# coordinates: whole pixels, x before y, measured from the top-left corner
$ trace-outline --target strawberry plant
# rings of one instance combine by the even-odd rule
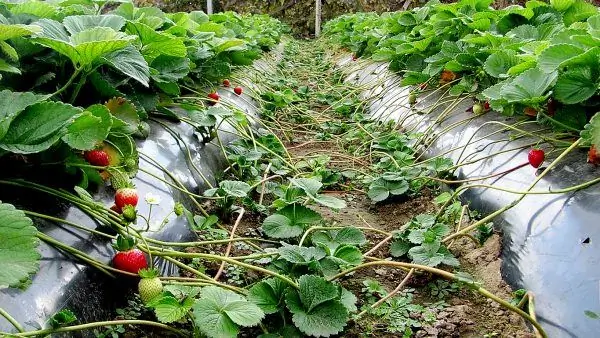
[[[600,15],[596,7],[582,0],[577,1],[541,3],[529,2],[523,7],[511,7],[503,9],[492,9],[487,1],[472,2],[462,1],[450,4],[429,3],[409,11],[381,15],[361,13],[341,16],[327,23],[324,29],[325,33],[334,37],[342,45],[349,48],[356,55],[369,56],[376,61],[389,61],[392,69],[403,74],[402,84],[407,85],[419,85],[439,77],[440,84],[451,84],[450,94],[479,93],[486,100],[486,109],[475,104],[473,111],[477,114],[491,108],[508,115],[525,113],[530,116],[547,115],[545,120],[558,129],[582,130],[584,121],[596,112],[594,101],[598,94],[598,75],[600,64],[596,57],[597,47],[595,41],[600,23]],[[410,104],[416,103],[416,93],[411,93],[408,98]],[[561,104],[563,109],[557,111],[556,104]]]

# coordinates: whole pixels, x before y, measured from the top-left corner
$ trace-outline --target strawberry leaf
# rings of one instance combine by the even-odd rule
[[[559,76],[554,89],[554,96],[557,100],[566,104],[575,104],[585,101],[596,93],[598,86],[597,80],[598,78],[590,68],[586,67],[581,67],[567,71]]]
[[[209,337],[236,337],[240,329],[239,326],[253,326],[258,324],[265,315],[258,306],[250,302],[243,297],[231,291],[214,286],[209,286],[202,289],[201,297],[196,301],[192,307],[196,324],[202,333]]]
[[[305,334],[319,337],[326,337],[341,332],[343,328],[348,320],[349,315],[346,307],[340,300],[340,296],[338,288],[332,283],[320,277],[312,275],[304,275],[299,280],[300,291],[289,289],[286,295],[286,304],[292,315],[292,320],[297,327]],[[351,300],[346,296],[345,303],[349,304]]]
[[[590,121],[581,132],[581,136],[587,146],[592,145],[600,146],[600,113],[596,113],[590,120]]]
[[[280,279],[275,278],[271,278],[260,282],[255,285],[249,290],[248,299],[259,307],[267,314],[277,313],[282,306],[284,301],[285,291],[287,287]]]
[[[0,288],[15,286],[26,280],[29,276],[37,271],[39,264],[40,255],[37,250],[39,242],[36,236],[37,230],[33,225],[32,220],[26,216],[21,210],[16,209],[13,205],[0,202],[0,238],[3,238],[0,242]]]
[[[189,297],[180,302],[176,298],[169,296],[160,298],[157,302],[153,302],[154,311],[158,320],[163,323],[169,323],[177,321],[185,316],[191,309],[194,304],[194,299]]]
[[[49,319],[49,323],[51,327],[55,329],[64,326],[68,325],[77,321],[77,317],[76,316],[71,310],[67,309],[64,309],[56,313]]]
[[[287,238],[296,237],[302,234],[307,226],[317,222],[322,219],[321,215],[314,211],[308,208],[298,204],[293,204],[287,206],[276,213],[266,218],[263,223],[262,228],[266,235],[275,238]]]
[[[16,153],[25,154],[40,152],[49,148],[57,142],[67,131],[66,127],[70,124],[75,116],[81,113],[81,109],[59,102],[42,102],[27,108],[13,120],[5,136],[0,141],[0,148]]]
[[[90,150],[94,148],[104,140],[108,135],[113,122],[109,110],[103,105],[95,105],[90,107],[82,114],[74,120],[72,124],[67,127],[67,134],[62,137],[63,141],[68,144],[71,148],[81,150]]]

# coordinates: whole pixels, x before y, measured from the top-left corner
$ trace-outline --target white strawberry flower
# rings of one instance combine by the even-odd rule
[[[156,205],[160,204],[161,200],[160,196],[151,193],[147,193],[145,196],[145,200],[148,204],[152,205]]]

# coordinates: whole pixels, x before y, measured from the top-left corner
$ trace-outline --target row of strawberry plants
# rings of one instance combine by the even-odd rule
[[[409,99],[415,104],[418,95],[428,87],[448,83],[452,85],[448,92],[451,95],[471,94],[483,103],[474,105],[474,112],[478,113],[490,108],[506,115],[526,115],[534,117],[541,123],[551,125],[558,130],[581,134],[584,140],[582,145],[591,146],[589,161],[598,164],[598,153],[595,148],[600,142],[600,119],[597,115],[600,83],[600,16],[598,8],[582,0],[554,0],[549,3],[529,0],[524,6],[510,6],[502,10],[491,9],[489,0],[476,0],[447,4],[431,1],[422,7],[408,11],[382,14],[362,13],[342,16],[326,24],[325,32],[354,53],[356,57],[369,57],[377,61],[388,61],[391,69],[403,75],[402,85],[417,85]]]
[[[66,164],[68,169],[81,177],[81,186],[86,187],[91,182],[102,183],[102,178],[92,166],[111,166],[113,176],[134,175],[137,169],[138,158],[132,137],[147,137],[149,130],[148,120],[152,115],[177,119],[188,117],[195,118],[211,103],[218,100],[218,96],[201,94],[229,75],[235,67],[250,64],[264,52],[275,46],[286,29],[279,21],[264,15],[241,15],[231,12],[210,15],[197,11],[186,13],[165,13],[154,7],[137,8],[129,1],[116,1],[121,5],[108,12],[106,1],[75,2],[69,1],[48,2],[40,1],[28,1],[19,3],[5,2],[0,4],[0,157],[15,154],[28,156],[31,162],[38,160]],[[89,163],[81,156],[83,151],[101,150],[100,158],[96,152],[85,156]],[[214,127],[206,124],[207,136]],[[193,94],[195,98],[186,98],[186,94]],[[107,163],[105,152],[112,159]]]

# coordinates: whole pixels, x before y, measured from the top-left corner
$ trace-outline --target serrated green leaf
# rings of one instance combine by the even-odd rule
[[[321,277],[313,275],[304,275],[299,278],[299,292],[301,301],[307,312],[311,312],[314,308],[323,303],[338,297],[338,291],[335,285]]]
[[[594,145],[598,147],[600,144],[600,113],[596,113],[590,120],[589,122],[581,132],[581,136],[587,145]]]
[[[64,17],[63,24],[68,32],[72,35],[91,28],[98,27],[106,27],[111,28],[116,31],[120,31],[125,23],[125,19],[120,16],[109,14],[102,15],[75,15]]]
[[[322,219],[321,215],[314,211],[308,208],[298,204],[293,204],[287,206],[276,213],[266,218],[263,223],[262,228],[267,236],[275,238],[289,238],[298,236],[302,234],[306,226],[319,221]]]
[[[497,78],[504,78],[508,77],[507,73],[509,69],[517,65],[519,62],[515,52],[513,51],[508,50],[504,51],[499,51],[492,54],[487,58],[484,64],[484,70],[490,75]]]
[[[13,92],[9,90],[4,90],[0,92],[0,140],[5,136],[10,124],[16,116],[28,107],[32,105],[40,102],[48,98],[48,95],[37,95],[30,92]]]
[[[37,230],[33,225],[32,220],[27,217],[21,210],[17,210],[13,205],[0,202],[0,238],[3,238],[0,242],[0,288],[4,288],[17,285],[37,271],[39,264],[40,255],[37,251],[39,242],[36,236]]]
[[[319,260],[325,257],[326,253],[322,249],[318,248],[310,247],[300,247],[296,245],[291,245],[286,243],[282,243],[282,246],[278,250],[280,257],[289,262],[295,264],[308,264]]]
[[[394,257],[401,257],[407,254],[410,248],[411,248],[411,244],[409,242],[402,240],[398,239],[391,243],[390,248],[390,254]]]
[[[509,102],[519,102],[527,100],[543,100],[549,89],[555,82],[558,76],[557,72],[545,73],[538,68],[534,68],[524,72],[504,85],[501,90],[501,96]]]
[[[152,27],[140,22],[127,22],[127,31],[131,33],[139,36],[142,47],[141,52],[149,63],[161,54],[176,57],[187,57],[187,49],[183,41],[183,39],[172,35],[154,30]]]
[[[149,67],[145,59],[135,47],[131,46],[126,46],[126,47],[103,56],[103,62],[111,66],[115,69],[124,74],[139,82],[148,88],[148,84],[150,72]]]
[[[42,30],[42,28],[36,25],[32,25],[12,24],[13,25],[5,24],[0,24],[0,41],[3,41],[19,37],[28,36],[36,33],[40,33]]]
[[[152,80],[159,82],[176,82],[181,79],[185,77],[189,72],[190,68],[190,60],[187,58],[174,57],[165,55],[161,55],[152,61],[151,67],[156,71],[152,73]]]
[[[321,188],[322,187],[322,183],[315,179],[309,178],[291,178],[289,179],[293,186],[295,186],[301,189],[308,195],[312,197],[316,196],[318,192]]]
[[[595,94],[598,88],[598,79],[589,68],[578,67],[580,68],[570,70],[560,75],[554,88],[554,96],[557,100],[566,104],[574,104],[583,102]]]
[[[51,327],[55,329],[64,326],[68,325],[77,321],[77,317],[76,316],[71,310],[67,309],[64,309],[56,313],[49,319],[49,323]]]
[[[574,4],[575,0],[550,0],[550,3],[552,7],[558,11],[562,12],[565,11]]]
[[[359,309],[357,309],[356,304],[358,300],[356,296],[351,292],[345,288],[341,287],[341,290],[340,301],[346,308],[351,314],[351,312],[355,312]]]
[[[240,301],[232,302],[223,307],[223,310],[232,321],[238,325],[243,326],[252,326],[257,325],[261,321],[264,316],[264,314],[260,308],[256,305],[246,300]]]
[[[265,316],[260,308],[243,297],[231,291],[214,286],[209,286],[202,289],[201,297],[196,301],[192,307],[196,324],[202,333],[212,338],[236,337],[239,330],[239,326],[236,322],[243,326],[252,326],[257,324]]]
[[[14,14],[27,14],[39,17],[40,18],[50,18],[56,16],[58,13],[58,9],[56,5],[48,2],[42,1],[28,1],[17,4],[9,10]]]
[[[11,152],[25,154],[40,152],[47,149],[56,143],[67,131],[66,126],[72,122],[73,118],[82,112],[81,109],[59,102],[42,102],[28,107],[13,120],[5,136],[0,141],[0,148],[4,149]]]
[[[558,44],[549,47],[542,52],[538,59],[539,67],[544,71],[549,73],[558,70],[562,63],[570,59],[580,55],[585,51],[580,48],[573,45],[567,44]]]
[[[442,263],[444,259],[444,255],[437,252],[437,249],[433,249],[423,246],[415,246],[410,249],[408,253],[412,260],[415,264],[424,265],[434,267]],[[439,243],[437,247],[439,248]]]
[[[232,181],[227,180],[219,182],[219,188],[223,190],[223,191],[227,196],[231,196],[235,197],[242,198],[246,197],[248,193],[251,189],[251,187],[248,183],[240,181]]]
[[[161,298],[153,305],[154,311],[158,320],[163,323],[171,323],[177,321],[185,316],[191,309],[194,304],[194,298],[185,298],[182,303],[175,298],[170,296],[166,296]]]
[[[385,200],[391,195],[401,195],[407,192],[409,188],[408,182],[404,180],[391,181],[385,180],[380,178],[372,182],[369,187],[368,194],[369,198],[375,202],[379,202]]]
[[[317,195],[312,198],[316,202],[324,206],[334,209],[342,209],[346,207],[346,202],[336,197],[322,194]]]
[[[47,19],[43,24],[44,30],[44,36],[37,37],[31,40],[37,43],[52,49],[68,57],[78,68],[81,67],[89,66],[100,58],[128,46],[133,37],[106,27],[100,27],[90,28],[76,33],[69,38],[60,24]],[[52,29],[49,31],[45,30],[48,26]]]
[[[21,74],[21,73],[20,69],[7,63],[7,62],[1,59],[0,60],[0,72],[12,73],[17,74]]]
[[[283,215],[277,214],[269,216],[263,221],[262,228],[266,235],[273,238],[290,238],[300,236],[304,231],[304,226],[296,224],[293,224],[291,220],[287,217]]]
[[[333,256],[338,259],[343,261],[343,264],[352,265],[358,265],[362,263],[363,259],[362,253],[359,249],[354,246],[349,245],[345,245],[338,248],[335,252]]]
[[[320,337],[327,337],[342,331],[348,319],[348,312],[346,308],[340,301],[332,300],[324,303],[317,307],[311,312],[306,311],[297,292],[291,289],[286,295],[286,303],[292,315],[292,320],[296,326],[305,334]]]
[[[563,20],[566,26],[568,26],[578,21],[582,21],[594,15],[598,14],[598,8],[592,4],[587,2],[584,0],[575,0],[573,4],[565,11],[563,16]]]
[[[270,278],[254,285],[249,291],[247,299],[257,305],[266,314],[276,313],[282,307],[287,286],[278,278]]]
[[[67,127],[67,134],[62,137],[62,140],[72,148],[79,150],[90,150],[94,148],[104,140],[108,135],[113,122],[109,110],[103,105],[95,105],[86,109],[84,113],[78,117]]]

